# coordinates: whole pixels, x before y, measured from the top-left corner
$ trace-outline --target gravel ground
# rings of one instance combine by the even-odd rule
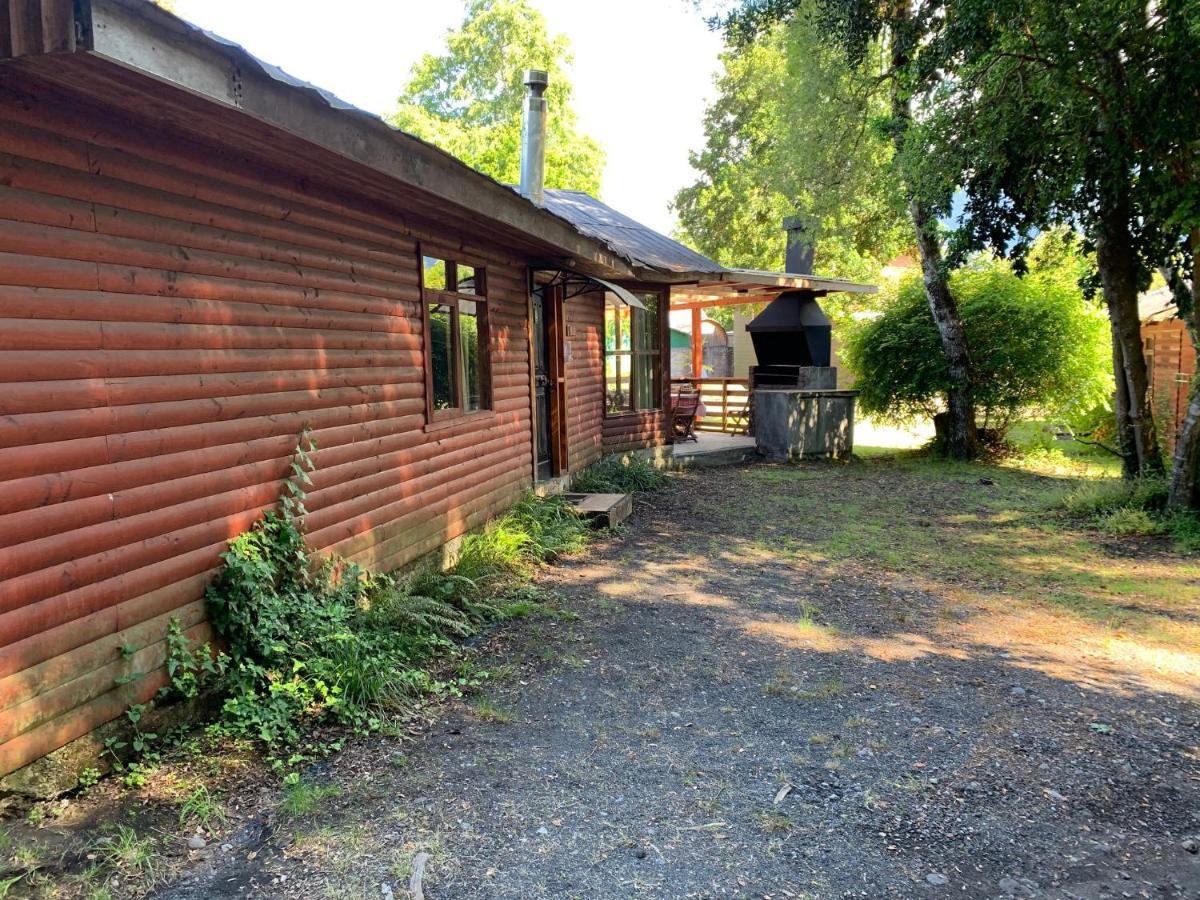
[[[833,567],[763,545],[803,547],[820,523],[764,520],[786,495],[829,506],[832,521],[847,490],[868,497],[908,490],[882,468],[858,475],[764,480],[735,469],[686,475],[652,501],[640,501],[627,528],[599,540],[585,555],[547,570],[538,586],[557,595],[558,614],[510,624],[481,643],[476,665],[494,673],[481,694],[437,711],[415,737],[362,740],[306,778],[336,790],[306,816],[287,820],[266,812],[221,847],[209,847],[191,870],[159,896],[174,898],[258,896],[406,898],[414,855],[429,853],[422,883],[425,898],[790,897],[1200,897],[1200,725],[1195,694],[1123,669],[1122,659],[1077,653],[1068,618],[1035,639],[1007,637],[1006,609],[965,605],[951,585],[852,559]],[[932,520],[974,497],[941,487],[935,503],[914,480],[900,504]],[[1199,584],[1189,611],[1200,608]]]

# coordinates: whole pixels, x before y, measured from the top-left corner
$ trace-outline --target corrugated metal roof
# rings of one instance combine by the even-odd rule
[[[647,268],[669,273],[722,273],[727,270],[718,263],[632,219],[584,192],[572,190],[545,189],[545,209],[569,222],[584,235],[601,242],[636,267]]]

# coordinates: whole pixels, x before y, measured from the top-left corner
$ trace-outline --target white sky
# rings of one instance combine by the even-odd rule
[[[545,14],[550,30],[570,37],[575,58],[573,77],[580,128],[601,142],[608,154],[602,189],[603,199],[623,212],[667,234],[675,225],[668,205],[677,190],[693,180],[687,151],[701,147],[703,110],[711,97],[722,39],[709,31],[690,0],[529,0]],[[244,46],[251,53],[374,113],[389,113],[413,63],[425,52],[440,52],[446,31],[460,24],[464,9],[458,0],[176,0],[176,14]]]

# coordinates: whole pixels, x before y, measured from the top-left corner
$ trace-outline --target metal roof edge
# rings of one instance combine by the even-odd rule
[[[144,0],[82,0],[91,17],[90,55],[138,72],[253,117],[443,201],[541,241],[573,257],[572,263],[615,279],[635,277],[630,263],[602,242],[584,234],[569,221],[541,207],[435,145],[389,125],[386,121],[253,56],[240,45],[212,34]]]

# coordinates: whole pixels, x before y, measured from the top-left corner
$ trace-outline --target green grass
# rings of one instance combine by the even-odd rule
[[[116,831],[98,838],[90,847],[90,855],[94,856],[99,867],[111,876],[137,881],[142,889],[148,890],[166,874],[166,866],[156,842],[150,837],[140,835],[130,826],[119,826]]]
[[[193,824],[211,833],[215,827],[222,827],[227,823],[228,819],[223,805],[213,797],[206,785],[201,784],[190,793],[181,805],[178,819],[181,827]]]
[[[589,467],[572,479],[572,490],[585,493],[644,493],[659,489],[665,485],[669,477],[651,461],[640,456],[615,454],[606,457]]]
[[[284,796],[279,808],[281,814],[288,818],[301,818],[310,815],[327,799],[340,795],[340,788],[334,785],[320,785],[300,780],[288,785],[285,789]]]
[[[512,714],[489,701],[483,700],[478,700],[472,706],[475,717],[482,721],[494,724],[510,724],[512,720]]]
[[[713,521],[726,536],[718,545],[723,554],[758,553],[835,576],[842,571],[853,574],[865,566],[928,590],[981,603],[1000,596],[1014,601],[1050,605],[1102,627],[1130,630],[1158,639],[1200,643],[1191,626],[1171,622],[1171,614],[1193,594],[1200,561],[1187,556],[1147,564],[1139,560],[1138,542],[1130,545],[1134,553],[1114,553],[1111,542],[1145,540],[1131,535],[1162,535],[1153,552],[1193,553],[1200,545],[1200,524],[1190,514],[1169,520],[1153,508],[1163,499],[1160,482],[1123,483],[1119,478],[1119,462],[1092,448],[1064,442],[1064,448],[1033,448],[993,463],[959,464],[905,450],[848,464],[810,463],[791,466],[755,466],[738,472],[738,488],[700,502],[699,518]],[[907,607],[897,606],[893,615],[899,623],[912,616]],[[1146,512],[1129,511],[1131,498],[1150,507]],[[814,617],[812,611],[801,608],[801,624]]]

